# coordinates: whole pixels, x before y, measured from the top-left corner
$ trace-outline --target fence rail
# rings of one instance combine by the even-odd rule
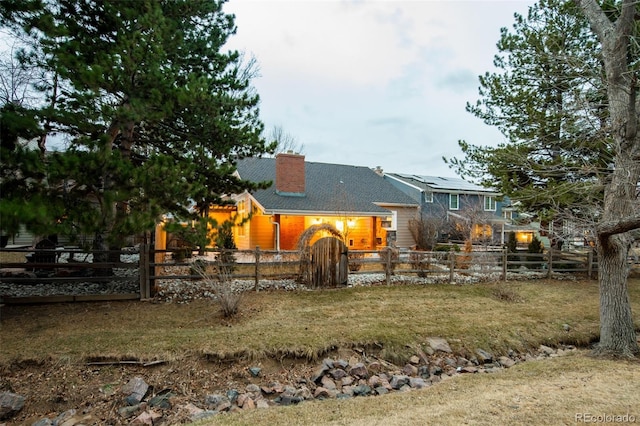
[[[20,285],[76,283],[80,286],[87,283],[110,285],[133,282],[135,288],[126,294],[113,294],[113,300],[128,298],[151,298],[164,280],[197,280],[202,278],[193,266],[195,262],[202,262],[212,268],[225,268],[229,279],[253,280],[257,291],[260,280],[299,279],[304,268],[301,262],[310,262],[309,258],[294,251],[239,250],[225,251],[208,250],[197,252],[178,250],[156,250],[142,243],[136,250],[102,252],[98,251],[86,252],[76,248],[50,250],[27,248],[6,248],[0,250],[0,298],[7,302],[11,298],[2,294],[2,284]],[[531,272],[550,277],[554,274],[579,274],[592,279],[597,277],[597,260],[592,251],[574,252],[550,250],[541,254],[521,252],[511,253],[503,249],[466,252],[432,252],[386,248],[378,251],[348,251],[348,273],[352,275],[365,274],[383,274],[385,282],[390,285],[393,275],[405,275],[428,279],[438,277],[439,281],[460,282],[467,276],[477,276],[498,280],[517,279]],[[640,274],[640,262],[637,257],[629,259],[631,274]],[[89,300],[91,295],[59,296],[60,299]],[[104,300],[108,295],[95,295],[95,300]],[[127,255],[127,262],[121,259]],[[220,259],[234,259],[224,262]]]

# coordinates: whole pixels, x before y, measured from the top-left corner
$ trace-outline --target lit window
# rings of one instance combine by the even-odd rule
[[[459,195],[457,194],[450,194],[449,197],[449,209],[452,210],[458,210],[459,208]]]

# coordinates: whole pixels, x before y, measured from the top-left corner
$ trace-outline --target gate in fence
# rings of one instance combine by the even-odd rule
[[[342,240],[334,237],[326,237],[320,239],[313,244],[310,249],[310,281],[309,285],[314,288],[321,287],[333,287],[346,284],[348,279],[348,251],[346,246]]]

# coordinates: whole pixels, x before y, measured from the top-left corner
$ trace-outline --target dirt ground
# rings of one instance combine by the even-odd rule
[[[125,395],[119,392],[122,386],[135,377],[141,377],[149,386],[147,397],[168,392],[175,394],[170,400],[172,409],[154,411],[163,413],[161,424],[176,424],[189,422],[190,413],[185,407],[190,403],[200,408],[207,408],[204,401],[207,394],[224,393],[230,389],[244,390],[248,383],[263,385],[276,381],[282,384],[294,383],[298,378],[311,376],[318,365],[300,361],[285,361],[281,363],[268,360],[254,363],[238,360],[232,363],[215,362],[204,359],[186,359],[145,367],[141,365],[116,363],[103,365],[89,363],[81,365],[57,363],[49,361],[24,361],[8,366],[0,366],[0,391],[9,391],[26,397],[25,406],[18,414],[0,425],[30,425],[45,417],[53,418],[59,414],[74,408],[77,415],[89,415],[83,424],[129,424],[131,419],[126,420],[118,414],[118,409],[127,405],[124,401]],[[261,367],[260,377],[253,377],[247,369],[253,366]]]

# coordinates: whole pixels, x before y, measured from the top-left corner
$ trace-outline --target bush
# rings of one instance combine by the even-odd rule
[[[193,262],[192,268],[202,279],[206,281],[207,286],[211,288],[217,302],[225,318],[233,317],[238,313],[240,304],[242,299],[242,291],[234,291],[230,278],[231,275],[227,273],[226,266],[221,264],[219,258],[214,264],[213,273],[209,270],[207,261]]]

